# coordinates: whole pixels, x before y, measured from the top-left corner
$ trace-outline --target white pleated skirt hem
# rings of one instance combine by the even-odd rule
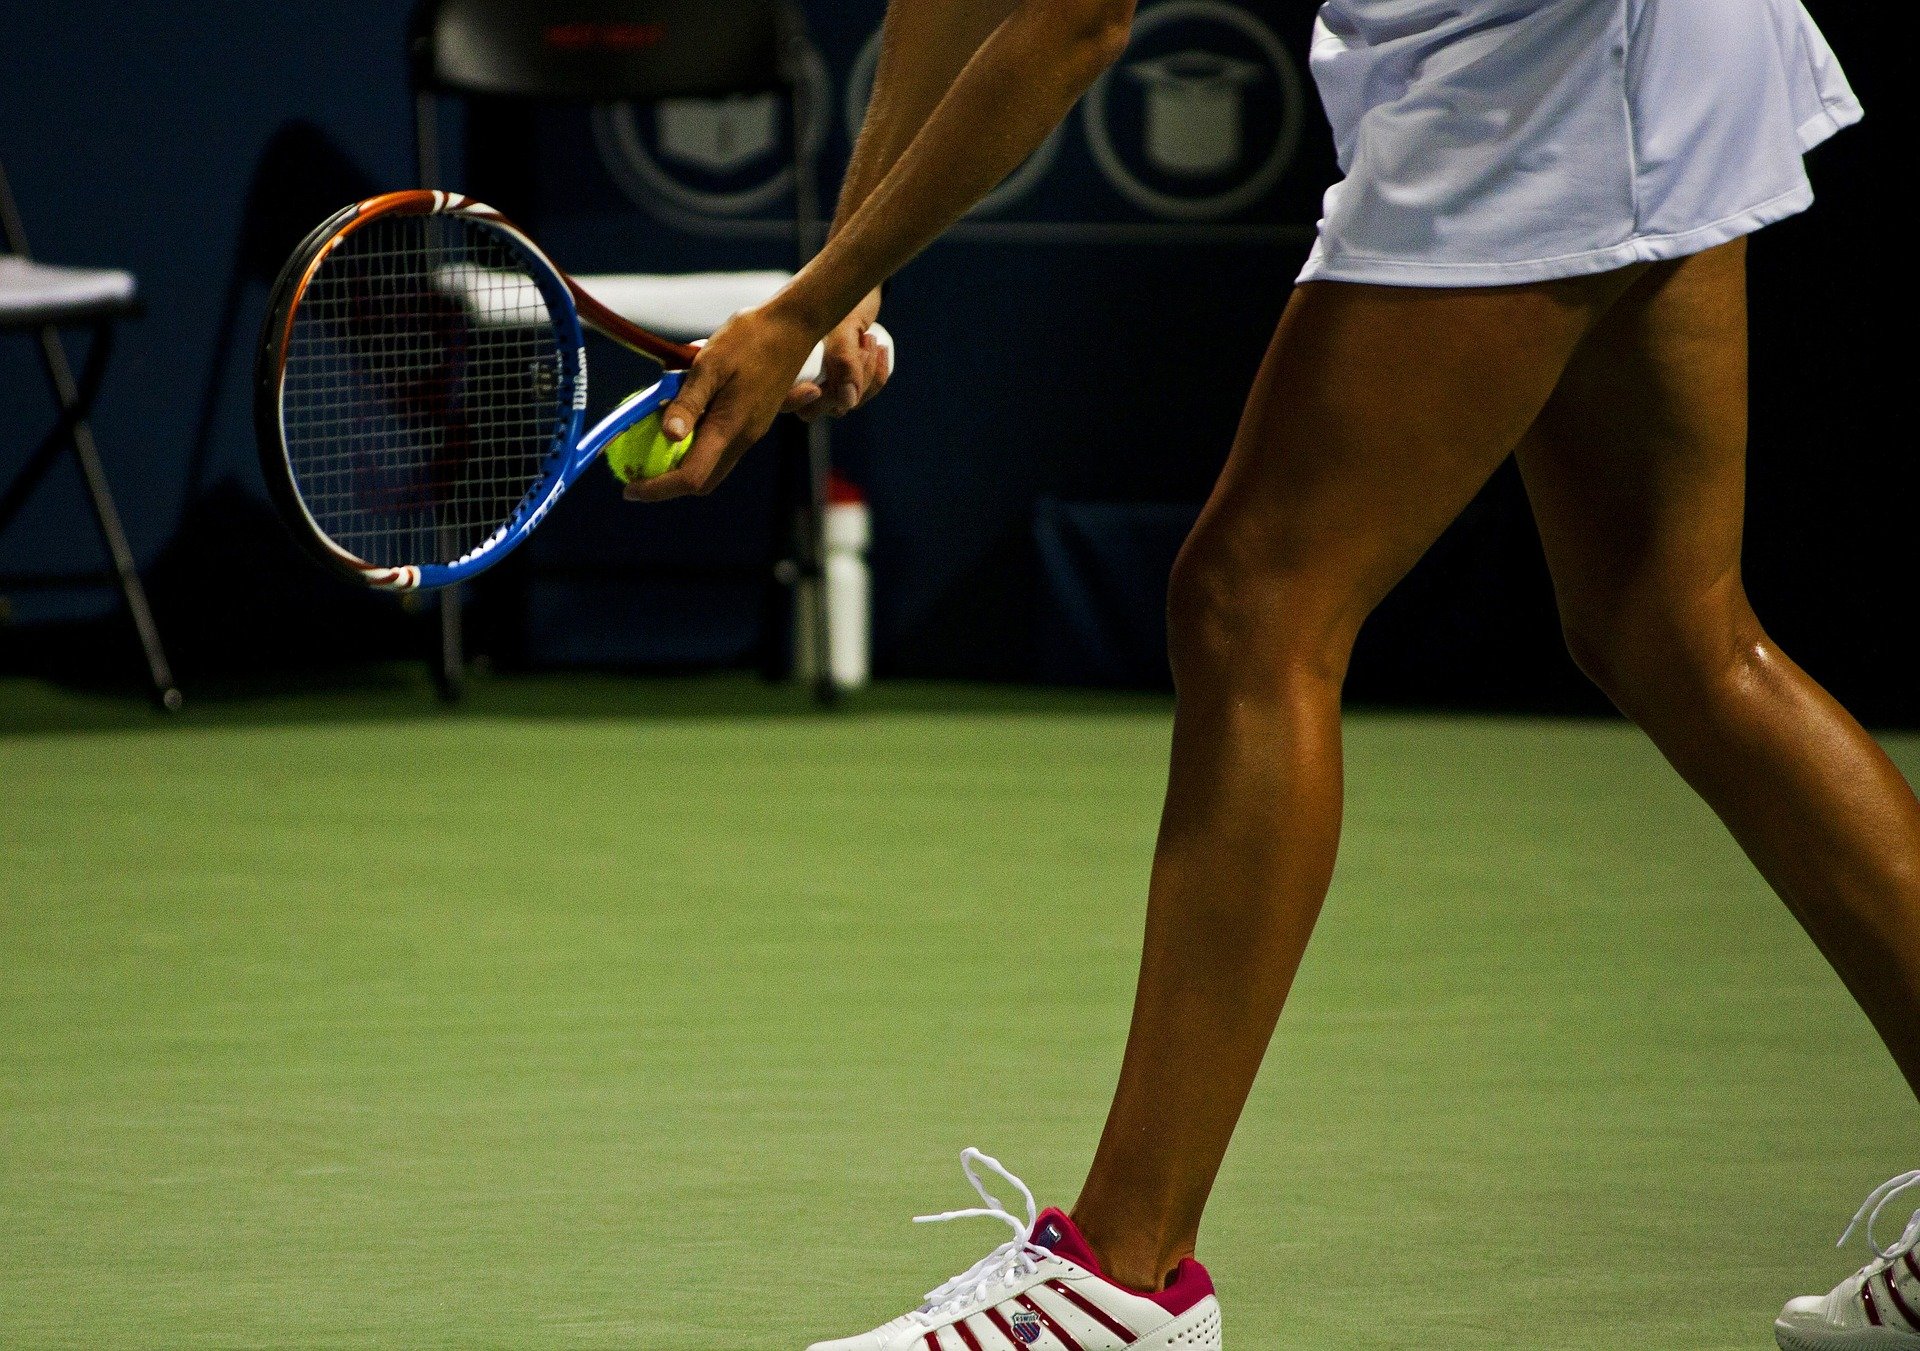
[[[1810,187],[1799,187],[1733,216],[1677,234],[1638,236],[1613,247],[1554,257],[1493,263],[1450,263],[1350,256],[1312,258],[1297,280],[1301,283],[1325,281],[1438,288],[1486,287],[1525,284],[1599,274],[1639,264],[1670,260],[1706,251],[1806,210],[1814,200]]]
[[[1346,177],[1329,189],[1317,239],[1298,279],[1419,287],[1503,286],[1588,275],[1701,253],[1808,209],[1814,196],[1802,159],[1808,150],[1862,118],[1862,108],[1801,0],[1607,0],[1324,0],[1310,58]]]
[[[1798,129],[1799,139],[1803,153],[1811,150],[1842,130],[1861,121],[1864,115],[1864,108],[1856,98],[1848,97],[1828,100],[1820,111],[1802,123]]]
[[[1639,236],[1608,248],[1540,259],[1492,263],[1448,263],[1316,254],[1299,276],[1298,283],[1322,281],[1441,288],[1517,285],[1603,273],[1638,264],[1670,260],[1703,252],[1807,210],[1814,200],[1810,185],[1801,185],[1735,215],[1676,234]]]

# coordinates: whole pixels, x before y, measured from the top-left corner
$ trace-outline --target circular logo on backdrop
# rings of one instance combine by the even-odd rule
[[[620,189],[642,206],[711,218],[741,218],[769,208],[794,190],[792,157],[784,130],[786,97],[774,92],[712,99],[674,98],[649,105],[615,104],[595,107],[592,126],[604,163]],[[819,53],[808,46],[802,58],[802,116],[798,134],[800,157],[816,160],[825,140],[832,98],[831,80]]]
[[[1297,152],[1305,118],[1305,90],[1296,62],[1269,26],[1252,14],[1223,0],[1169,0],[1140,10],[1126,55],[1094,84],[1083,102],[1082,117],[1095,163],[1113,187],[1134,204],[1158,216],[1182,220],[1211,220],[1230,215],[1259,201],[1283,175]]]
[[[970,217],[990,215],[1005,209],[1026,196],[1051,168],[1060,151],[1065,123],[1051,133],[1041,146],[992,191],[967,213]],[[845,101],[845,119],[849,143],[857,141],[870,100],[880,53],[882,33],[877,28],[863,46],[849,73]]]

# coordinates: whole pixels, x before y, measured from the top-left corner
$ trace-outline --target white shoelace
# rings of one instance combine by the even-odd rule
[[[1889,1248],[1882,1248],[1874,1237],[1874,1226],[1886,1204],[1899,1194],[1920,1184],[1920,1171],[1912,1171],[1891,1179],[1869,1195],[1835,1246],[1844,1246],[1865,1220],[1865,1239],[1880,1263],[1885,1263],[1897,1259],[1920,1243],[1920,1211],[1916,1211],[1910,1219],[1901,1237]]]
[[[984,1206],[916,1217],[914,1223],[936,1223],[969,1218],[994,1218],[1006,1223],[1015,1235],[966,1271],[929,1292],[915,1316],[923,1323],[938,1322],[953,1311],[977,1301],[1001,1283],[1013,1289],[1022,1278],[1037,1271],[1038,1262],[1052,1256],[1048,1250],[1029,1241],[1039,1216],[1036,1200],[1026,1184],[994,1158],[970,1146],[960,1155],[963,1170]],[[1025,1201],[1027,1215],[1024,1223],[1012,1213],[985,1187],[974,1165],[984,1165],[1018,1190]]]

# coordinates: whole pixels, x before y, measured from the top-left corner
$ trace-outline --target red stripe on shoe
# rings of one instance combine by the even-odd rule
[[[1010,1347],[1020,1347],[1026,1345],[1019,1337],[1015,1335],[1007,1321],[1000,1313],[997,1306],[986,1310],[985,1313],[996,1329],[1006,1340]]]
[[[1871,1326],[1878,1327],[1884,1326],[1883,1320],[1878,1310],[1869,1279],[1862,1284],[1860,1295],[1865,1312]]]
[[[1920,1319],[1896,1286],[1893,1272],[1891,1268],[1883,1273],[1887,1291],[1896,1308],[1911,1330],[1920,1333]]]
[[[927,1351],[942,1351],[941,1343],[937,1331],[931,1331],[925,1336],[924,1344]]]
[[[1130,1345],[1138,1339],[1133,1331],[1060,1280],[1056,1279],[1047,1282],[1045,1287],[1067,1300],[1109,1331],[1124,1339],[1125,1345]]]
[[[979,1342],[967,1325],[966,1320],[952,1325],[969,1351],[982,1351]]]
[[[1023,1294],[1016,1297],[1016,1302],[1039,1318],[1044,1326],[1062,1345],[1066,1351],[1085,1351],[1078,1342],[1057,1323],[1055,1319],[1027,1295]]]

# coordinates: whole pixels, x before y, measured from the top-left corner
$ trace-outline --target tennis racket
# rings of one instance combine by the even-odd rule
[[[315,228],[284,267],[273,290],[257,363],[255,413],[263,470],[277,507],[305,548],[335,573],[375,589],[401,591],[447,587],[483,573],[521,544],[610,442],[672,400],[699,348],[660,337],[613,313],[554,265],[531,239],[498,212],[470,198],[436,190],[389,193],[344,208]],[[660,363],[664,375],[584,432],[588,377],[582,324]],[[817,346],[800,378],[818,377],[823,353]],[[872,331],[891,357],[892,341],[878,325]]]

